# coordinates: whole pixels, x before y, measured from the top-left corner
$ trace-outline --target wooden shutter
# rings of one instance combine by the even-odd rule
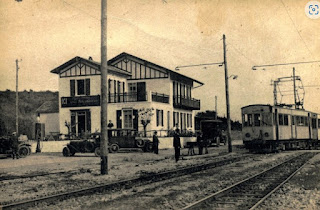
[[[86,93],[86,95],[90,95],[90,79],[85,79]]]
[[[164,119],[163,114],[164,116],[163,111],[163,110],[161,110],[161,125],[164,126],[163,117]]]
[[[137,85],[137,101],[146,101],[146,83],[144,82],[138,82]]]
[[[122,128],[122,123],[121,116],[122,110],[118,110],[116,111],[117,119],[117,128]]]
[[[90,134],[91,132],[91,113],[89,109],[86,113],[86,118],[87,130]]]
[[[75,96],[75,80],[70,80],[70,94],[71,98],[73,96]]]
[[[138,121],[139,123],[138,119],[139,121],[138,116],[138,110],[135,110],[134,108],[133,113],[134,118],[133,121],[133,129],[137,130],[138,132]]]

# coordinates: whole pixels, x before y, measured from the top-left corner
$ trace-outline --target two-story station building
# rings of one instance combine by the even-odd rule
[[[139,110],[153,109],[153,114],[147,127],[147,131],[156,130],[169,130],[177,126],[183,131],[188,130],[194,131],[194,115],[193,110],[200,110],[200,100],[192,98],[192,91],[194,87],[204,85],[201,82],[145,60],[126,53],[122,53],[108,61],[108,120],[112,120],[115,128],[130,128],[139,131],[143,131],[143,127],[139,114]],[[84,132],[100,132],[100,105],[101,101],[100,96],[101,92],[100,63],[94,61],[90,58],[86,59],[80,57],[76,57],[50,71],[59,75],[59,121],[60,133],[67,134],[68,130],[66,123],[71,125],[71,132],[75,135],[79,136]]]

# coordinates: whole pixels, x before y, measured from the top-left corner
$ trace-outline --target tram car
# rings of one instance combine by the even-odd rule
[[[288,107],[276,106],[259,104],[257,105],[249,105],[241,108],[242,116],[242,137],[245,147],[252,152],[272,152],[281,150],[300,149],[316,149],[319,143],[319,129],[320,123],[318,119],[318,114],[301,109],[293,109]]]

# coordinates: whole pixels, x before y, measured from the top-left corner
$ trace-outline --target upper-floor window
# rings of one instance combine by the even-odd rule
[[[70,96],[72,96],[79,95],[77,96],[86,95],[90,95],[90,79],[82,79],[80,80],[70,80]]]

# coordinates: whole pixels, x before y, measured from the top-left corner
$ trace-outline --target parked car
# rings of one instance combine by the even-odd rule
[[[0,155],[10,157],[8,156],[12,156],[12,136],[7,136],[5,137],[0,137]],[[25,157],[31,154],[31,145],[29,144],[25,141],[17,141],[19,142],[18,149],[18,153],[19,157]]]
[[[149,139],[142,137],[137,136],[137,131],[132,129],[108,129],[108,149],[110,153],[115,153],[119,151],[119,149],[126,148],[137,148],[141,149],[145,152],[152,152],[152,143]],[[100,156],[100,133],[91,134],[90,138],[83,140],[73,140],[63,148],[63,156],[72,156],[76,153],[95,153],[96,156]]]
[[[208,141],[210,147],[211,146],[220,146],[220,143],[226,144],[226,136],[224,130],[222,130],[223,125],[221,120],[202,120],[200,123],[201,132],[203,133],[203,137]]]

